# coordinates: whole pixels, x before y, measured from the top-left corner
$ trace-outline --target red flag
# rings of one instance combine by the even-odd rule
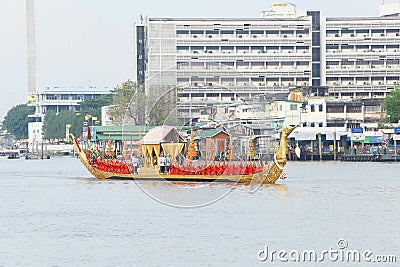
[[[90,127],[90,123],[88,120],[88,130],[87,135],[88,141],[90,141],[92,136],[91,134]]]

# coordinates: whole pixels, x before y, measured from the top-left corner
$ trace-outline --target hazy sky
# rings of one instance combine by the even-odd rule
[[[108,86],[112,87],[128,79],[133,77],[133,24],[138,21],[140,15],[154,17],[259,17],[262,10],[266,10],[272,4],[281,1],[263,0],[203,0],[199,1],[181,0],[171,0],[167,1],[155,0],[36,0],[35,7],[37,58],[37,86],[39,90],[47,86],[86,86],[90,84],[97,87]],[[1,0],[0,17],[0,89],[2,93],[0,100],[0,120],[4,117],[8,109],[17,104],[26,102],[27,95],[26,23],[25,0]],[[296,4],[298,10],[307,9],[320,9],[323,16],[377,16],[382,0],[293,0],[291,1],[282,1]],[[385,2],[395,2],[395,0],[386,0]]]

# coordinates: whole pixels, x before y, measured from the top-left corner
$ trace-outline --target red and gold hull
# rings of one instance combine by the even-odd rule
[[[270,168],[265,169],[261,172],[257,172],[253,174],[249,174],[229,175],[225,174],[217,175],[193,174],[160,174],[155,168],[149,167],[141,167],[138,174],[125,171],[118,171],[119,168],[110,168],[118,170],[116,171],[107,171],[102,168],[97,167],[96,164],[91,164],[88,159],[85,153],[81,148],[75,137],[73,137],[75,145],[80,161],[89,172],[95,177],[99,179],[132,179],[142,181],[158,181],[162,180],[178,182],[224,182],[246,184],[254,183],[261,184],[274,184],[280,177],[286,164],[286,158],[281,156],[283,149],[286,149],[286,142],[287,136],[297,127],[284,128],[284,134],[281,138],[280,146],[277,150],[275,157],[275,159]]]

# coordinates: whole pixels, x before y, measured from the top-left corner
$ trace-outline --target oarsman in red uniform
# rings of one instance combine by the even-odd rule
[[[220,174],[225,175],[227,175],[226,171],[227,171],[228,166],[226,162],[225,161],[222,165],[222,173]]]
[[[210,175],[211,173],[211,166],[208,164],[205,169],[204,171],[205,175]]]
[[[247,163],[243,164],[242,162],[240,168],[241,169],[241,173],[239,174],[243,175],[247,175],[248,172]]]
[[[236,163],[234,163],[232,167],[232,175],[239,175],[239,171],[238,164]]]
[[[220,176],[222,173],[222,167],[220,162],[218,162],[216,168],[216,175]]]
[[[230,175],[228,176],[232,175],[232,164],[229,162],[227,165],[226,169],[224,174],[226,175]]]

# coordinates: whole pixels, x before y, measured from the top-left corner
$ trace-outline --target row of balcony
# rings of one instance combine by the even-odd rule
[[[274,77],[299,77],[297,78],[306,77],[311,77],[311,70],[284,69],[268,70],[240,70],[236,69],[236,70],[231,69],[226,71],[220,70],[211,70],[207,71],[201,70],[181,70],[177,72],[177,77],[191,77],[195,76],[202,77],[211,77],[209,76],[218,77],[229,77],[234,78],[242,75],[247,77],[251,76]],[[160,71],[154,70],[154,73],[158,73]]]
[[[300,70],[298,71],[310,70],[310,63],[299,65],[294,65],[294,62],[290,65],[279,64],[279,62],[275,62],[279,65],[264,65],[266,64],[258,65],[260,64],[254,65],[250,65],[247,63],[240,62],[236,62],[228,65],[205,65],[202,63],[194,65],[195,64],[179,64],[177,67],[178,70],[192,70],[196,71],[203,70],[246,70],[250,71],[255,70],[255,71],[270,70]]]
[[[385,49],[384,48],[380,49],[326,49],[326,53],[336,54],[340,53],[345,54],[351,54],[356,53],[363,54],[368,53],[366,54],[379,53],[390,53],[390,54],[394,53],[398,53],[400,50],[399,48],[389,48]]]
[[[393,38],[400,37],[400,33],[398,32],[388,32],[386,33],[327,33],[326,36],[328,38],[365,38],[380,37],[384,37]]]
[[[202,49],[192,50],[187,50],[179,49],[177,50],[177,54],[194,54],[192,55],[199,54],[279,54],[305,54],[310,53],[310,50],[303,49],[301,50],[275,49],[276,50],[254,49],[240,49],[236,48],[238,49],[213,49],[205,50],[207,49],[201,50]]]
[[[293,55],[285,54],[272,54],[268,55],[268,57],[264,54],[199,54],[195,55],[191,54],[177,54],[175,59],[179,62],[182,61],[187,62],[194,61],[198,61],[202,62],[204,61],[208,62],[212,61],[213,62],[217,61],[222,62],[234,62],[238,61],[247,62],[283,62],[290,61],[299,62],[304,61],[311,62],[311,54],[291,54]],[[149,56],[157,56],[157,55],[152,54]]]
[[[207,45],[227,45],[227,44],[236,46],[241,45],[249,45],[247,46],[256,45],[264,45],[267,43],[270,45],[280,46],[285,45],[289,45],[293,46],[300,45],[311,46],[311,39],[282,39],[277,38],[273,39],[176,39],[176,45],[202,45],[206,44]],[[149,38],[150,41],[154,39]]]
[[[379,70],[394,69],[398,69],[400,68],[400,64],[384,64],[382,65],[330,65],[326,66],[326,69],[337,70],[346,70],[350,69],[363,70],[373,70],[371,71]]]
[[[271,38],[278,39],[276,38],[283,39],[296,39],[303,38],[305,39],[310,38],[310,34],[306,33],[308,34],[176,34],[176,38],[180,39],[181,38],[203,39],[211,39],[215,38],[224,39],[257,39],[273,39]]]
[[[352,85],[360,86],[362,85],[383,86],[392,85],[396,85],[400,83],[397,81],[329,81],[325,84],[327,84],[327,86],[333,86]]]

